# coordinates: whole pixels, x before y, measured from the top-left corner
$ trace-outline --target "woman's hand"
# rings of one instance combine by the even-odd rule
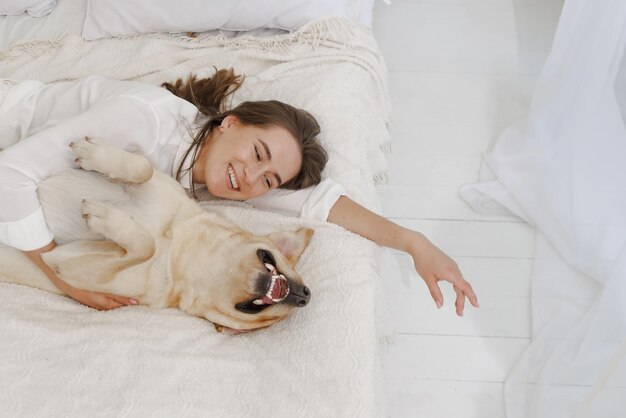
[[[408,231],[411,236],[408,252],[413,258],[415,268],[426,284],[434,301],[439,309],[443,304],[443,297],[438,282],[444,280],[451,283],[457,296],[455,304],[457,315],[463,316],[465,304],[465,298],[467,297],[472,305],[477,308],[479,307],[477,298],[469,282],[465,280],[458,267],[457,263],[448,256],[428,240],[423,234],[413,231]]]
[[[74,288],[68,285],[64,292],[68,296],[77,301],[92,308],[100,310],[108,310],[117,308],[128,305],[136,305],[137,301],[127,297],[103,293],[95,292]]]
[[[465,304],[465,298],[468,298],[473,306],[478,307],[478,302],[475,294],[471,286],[463,277],[456,263],[427,239],[423,234],[400,226],[379,215],[368,210],[345,196],[341,196],[331,209],[327,220],[373,241],[379,245],[392,248],[409,253],[413,259],[416,270],[426,283],[438,308],[443,305],[443,298],[438,282],[444,280],[451,283],[457,295],[456,302],[456,313],[462,317]]]
[[[71,286],[60,278],[56,274],[42,259],[41,254],[51,250],[56,247],[56,243],[53,241],[47,245],[34,251],[24,251],[24,254],[41,269],[52,282],[62,293],[85,305],[98,310],[108,310],[128,305],[135,305],[139,302],[135,300],[127,297],[78,289]]]

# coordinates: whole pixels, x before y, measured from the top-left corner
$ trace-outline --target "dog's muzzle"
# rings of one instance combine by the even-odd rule
[[[283,302],[293,306],[300,307],[306,306],[310,299],[311,293],[309,288],[302,284],[297,283],[278,272],[273,265],[266,263],[265,265],[270,276],[269,285],[265,295],[253,301],[254,305],[269,305]]]

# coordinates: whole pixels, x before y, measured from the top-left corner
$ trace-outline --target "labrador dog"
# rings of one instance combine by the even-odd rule
[[[244,230],[222,216],[202,208],[188,196],[179,183],[169,176],[154,169],[147,159],[91,138],[85,138],[70,145],[80,167],[46,179],[40,187],[39,194],[48,221],[59,245],[42,258],[62,279],[77,288],[132,297],[141,304],[157,308],[174,307],[192,315],[210,320],[219,331],[224,328],[243,331],[263,328],[283,319],[295,308],[305,306],[309,301],[311,293],[294,267],[313,234],[313,230],[307,228],[258,236]],[[0,280],[27,285],[59,293],[50,280],[19,251],[0,244]],[[89,239],[63,232],[63,227],[72,222],[70,218],[56,220],[60,212],[73,212],[73,217],[87,226]]]

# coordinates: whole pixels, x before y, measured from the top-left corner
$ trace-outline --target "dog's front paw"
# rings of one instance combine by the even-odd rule
[[[108,162],[106,148],[102,146],[101,141],[95,138],[85,137],[84,138],[71,143],[70,147],[75,156],[75,161],[78,166],[87,171],[96,171],[104,174],[108,174],[105,169]]]
[[[153,174],[153,169],[149,160],[145,157],[141,155],[128,152],[109,144],[103,140],[87,137],[71,143],[70,146],[75,156],[75,161],[79,166],[85,170],[98,172],[115,181],[140,184],[149,180]]]

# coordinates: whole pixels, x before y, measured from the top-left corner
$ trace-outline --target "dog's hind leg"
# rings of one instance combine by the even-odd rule
[[[88,171],[95,171],[103,174],[110,179],[130,183],[134,183],[139,184],[147,181],[153,176],[153,168],[148,159],[143,156],[131,153],[116,147],[108,144],[104,141],[94,138],[86,137],[69,145],[76,157],[76,161],[81,168]]]
[[[156,251],[156,242],[148,230],[139,224],[127,213],[108,203],[92,201],[83,201],[81,211],[90,229],[95,232],[104,236],[107,240],[99,241],[74,241],[57,247],[52,251],[43,255],[44,261],[54,269],[61,278],[78,287],[85,288],[84,284],[91,284],[90,290],[111,291],[117,274],[121,271],[150,259]]]
[[[20,251],[14,248],[0,244],[0,266],[3,266],[0,270],[0,282],[7,282],[21,284],[46,290],[57,294],[61,292],[42,271]]]
[[[140,225],[129,215],[111,204],[101,202],[84,200],[82,203],[81,213],[87,224],[91,230],[118,244],[125,251],[127,255],[138,260],[144,260],[152,257],[155,251],[155,242],[153,237],[144,227]]]

